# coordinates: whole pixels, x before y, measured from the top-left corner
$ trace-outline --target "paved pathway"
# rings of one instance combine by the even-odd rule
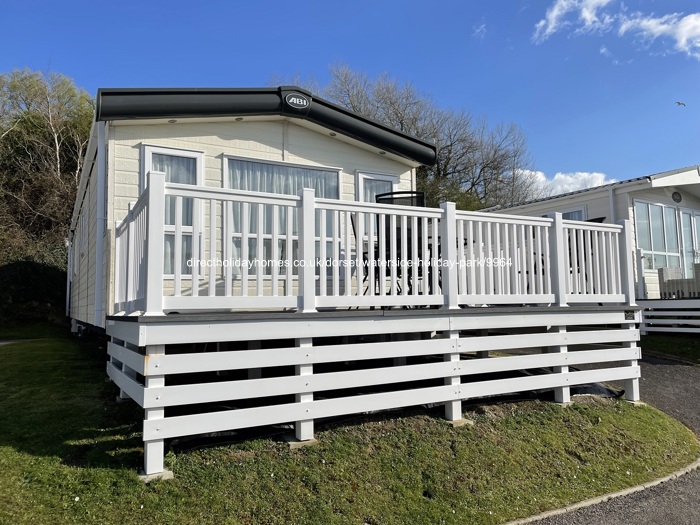
[[[625,524],[644,525],[648,524],[679,525],[700,525],[700,469],[689,474],[647,490],[580,510],[538,521],[537,525],[616,525]],[[682,364],[674,361],[645,357],[641,364],[642,368],[642,377],[640,384],[642,400],[660,409],[681,421],[700,435],[700,367]]]

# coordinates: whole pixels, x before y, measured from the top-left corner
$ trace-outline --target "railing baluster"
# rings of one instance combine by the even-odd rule
[[[375,295],[375,251],[374,247],[376,238],[375,233],[375,226],[376,216],[372,213],[367,213],[368,221],[368,243],[367,247],[368,261],[367,276],[368,274],[368,295],[373,296]]]
[[[378,257],[379,265],[378,263],[379,279],[379,295],[382,296],[386,295],[386,276],[387,266],[386,249],[387,245],[386,232],[386,214],[382,212],[378,214],[379,219],[379,223],[377,235],[378,237]]]
[[[319,258],[320,262],[319,267],[319,292],[320,296],[327,296],[327,278],[326,255],[326,210],[321,209],[319,213]]]
[[[213,263],[216,259],[216,201],[213,199],[209,199],[209,260]],[[214,264],[210,264],[208,274],[208,294],[210,297],[216,295],[216,269]]]
[[[339,224],[339,210],[333,210],[332,220],[333,236],[333,248],[332,283],[334,297],[335,296],[339,296],[339,276],[340,246],[341,240]]]
[[[265,234],[264,223],[264,213],[265,209],[263,204],[258,204],[257,211],[257,221],[256,230],[257,234],[256,247],[256,262],[257,262],[255,270],[256,280],[256,296],[260,297],[263,296],[263,285],[265,269],[265,265],[263,264],[264,256],[264,238]]]
[[[395,214],[390,214],[390,227],[389,231],[390,243],[390,256],[391,260],[387,263],[390,264],[391,286],[391,295],[393,296],[397,295],[398,280],[397,273],[398,269],[396,265],[397,261],[397,237],[396,239],[397,229],[396,220],[397,218]]]
[[[248,202],[244,202],[242,205],[241,227],[242,231],[241,238],[241,295],[244,297],[248,296],[249,262],[249,208],[250,206]]]
[[[182,272],[182,244],[183,240],[182,231],[182,197],[178,195],[175,199],[175,222],[173,266],[174,280],[174,296],[178,297],[181,296]]]
[[[294,259],[293,252],[293,232],[294,208],[291,206],[286,206],[286,237],[285,241],[286,249],[285,251],[286,255],[286,260],[290,263],[292,263]],[[286,287],[285,296],[293,296],[293,266],[290,264],[286,266]]]
[[[272,262],[271,275],[271,295],[276,298],[279,294],[279,265],[280,261],[279,248],[279,205],[272,205],[272,216],[271,251],[271,258]]]

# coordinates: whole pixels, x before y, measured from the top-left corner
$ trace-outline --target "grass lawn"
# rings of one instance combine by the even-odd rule
[[[685,466],[698,457],[700,447],[694,435],[681,424],[650,407],[635,407],[622,401],[584,398],[566,409],[547,402],[496,403],[470,407],[466,414],[476,424],[455,429],[439,418],[440,411],[404,416],[399,414],[358,417],[350,421],[317,426],[318,445],[294,451],[275,437],[167,454],[166,465],[175,472],[175,479],[144,484],[135,476],[143,458],[140,436],[142,412],[131,403],[115,403],[116,388],[105,380],[105,354],[96,345],[53,335],[0,348],[0,523],[295,523],[419,524],[448,523],[499,523],[650,480]]]
[[[647,354],[675,358],[697,364],[700,364],[700,337],[696,334],[675,334],[653,335],[642,335],[640,344],[642,349],[642,353]]]

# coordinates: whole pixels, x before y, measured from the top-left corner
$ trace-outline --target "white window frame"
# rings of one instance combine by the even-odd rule
[[[676,240],[678,247],[678,252],[653,250],[653,230],[651,227],[651,215],[649,212],[650,222],[650,232],[651,250],[643,250],[643,257],[651,256],[652,268],[644,268],[644,272],[657,272],[658,268],[654,268],[654,256],[658,255],[662,255],[666,257],[666,266],[661,267],[668,267],[668,256],[680,257],[680,269],[684,272],[684,263],[682,249],[681,224],[680,207],[646,199],[641,199],[633,198],[632,208],[634,213],[635,241],[635,246],[639,248],[638,226],[636,208],[637,203],[646,204],[649,211],[648,205],[660,206],[662,209],[662,216],[663,220],[662,225],[664,233],[664,245],[666,245],[666,237],[665,208],[673,209],[676,216]]]
[[[363,198],[364,192],[364,180],[377,180],[390,182],[392,185],[392,191],[398,191],[400,181],[400,177],[397,175],[356,170],[356,193],[355,197],[357,202],[364,202]]]
[[[559,212],[563,215],[569,213],[581,212],[582,216],[582,217],[581,221],[585,221],[588,219],[587,208],[584,204],[583,206],[574,207],[562,210]],[[563,219],[566,220],[577,220],[575,219]]]
[[[293,167],[323,171],[333,171],[337,172],[338,184],[338,200],[342,199],[342,168],[323,165],[315,165],[275,160],[256,158],[230,154],[221,155],[223,159],[222,178],[222,187],[226,189],[231,189],[228,180],[228,159],[236,160],[289,167]]]
[[[142,192],[147,187],[147,174],[152,170],[153,162],[153,154],[158,154],[195,159],[196,175],[195,173],[196,181],[195,186],[204,186],[204,151],[141,143],[142,154],[141,156],[142,162],[141,168],[140,187]],[[181,231],[182,235],[189,234],[194,237],[196,231],[201,234],[203,221],[203,210],[196,198],[193,203],[193,226],[181,226]],[[164,235],[175,235],[175,225],[164,224]],[[168,274],[164,272],[163,279],[175,279],[175,273]],[[181,272],[181,279],[192,279],[192,274],[186,274]],[[177,260],[173,264],[180,264]],[[202,257],[193,253],[193,257],[197,256]]]
[[[337,172],[338,184],[338,200],[342,200],[342,168],[322,165],[315,165],[257,158],[230,154],[224,154],[222,157],[222,188],[237,190],[230,187],[228,175],[228,163],[229,159],[288,167],[293,167],[323,171],[333,171]],[[272,240],[272,235],[262,232],[261,239],[263,243],[267,240]],[[258,279],[254,273],[249,273],[248,278],[249,282]],[[241,273],[232,275],[232,280],[242,280]],[[281,233],[277,235],[279,240],[286,240],[286,233]],[[232,239],[242,239],[242,234],[233,234]],[[271,280],[273,276],[263,274],[263,280]],[[291,275],[294,280],[298,279],[298,273]],[[298,236],[293,236],[292,242],[298,238]],[[296,271],[296,269],[291,268],[287,271]],[[316,240],[321,241],[317,236]],[[225,257],[229,257],[228,253]],[[228,224],[228,217],[226,221]]]

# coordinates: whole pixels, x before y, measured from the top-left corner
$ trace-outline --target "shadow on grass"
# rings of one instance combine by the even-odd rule
[[[81,341],[66,336],[24,341],[2,347],[2,364],[0,371],[0,446],[9,446],[18,451],[40,457],[55,457],[67,466],[118,469],[137,469],[142,461],[141,422],[143,418],[141,409],[132,402],[116,403],[117,388],[106,380],[105,368],[106,356],[103,342],[96,339]]]

